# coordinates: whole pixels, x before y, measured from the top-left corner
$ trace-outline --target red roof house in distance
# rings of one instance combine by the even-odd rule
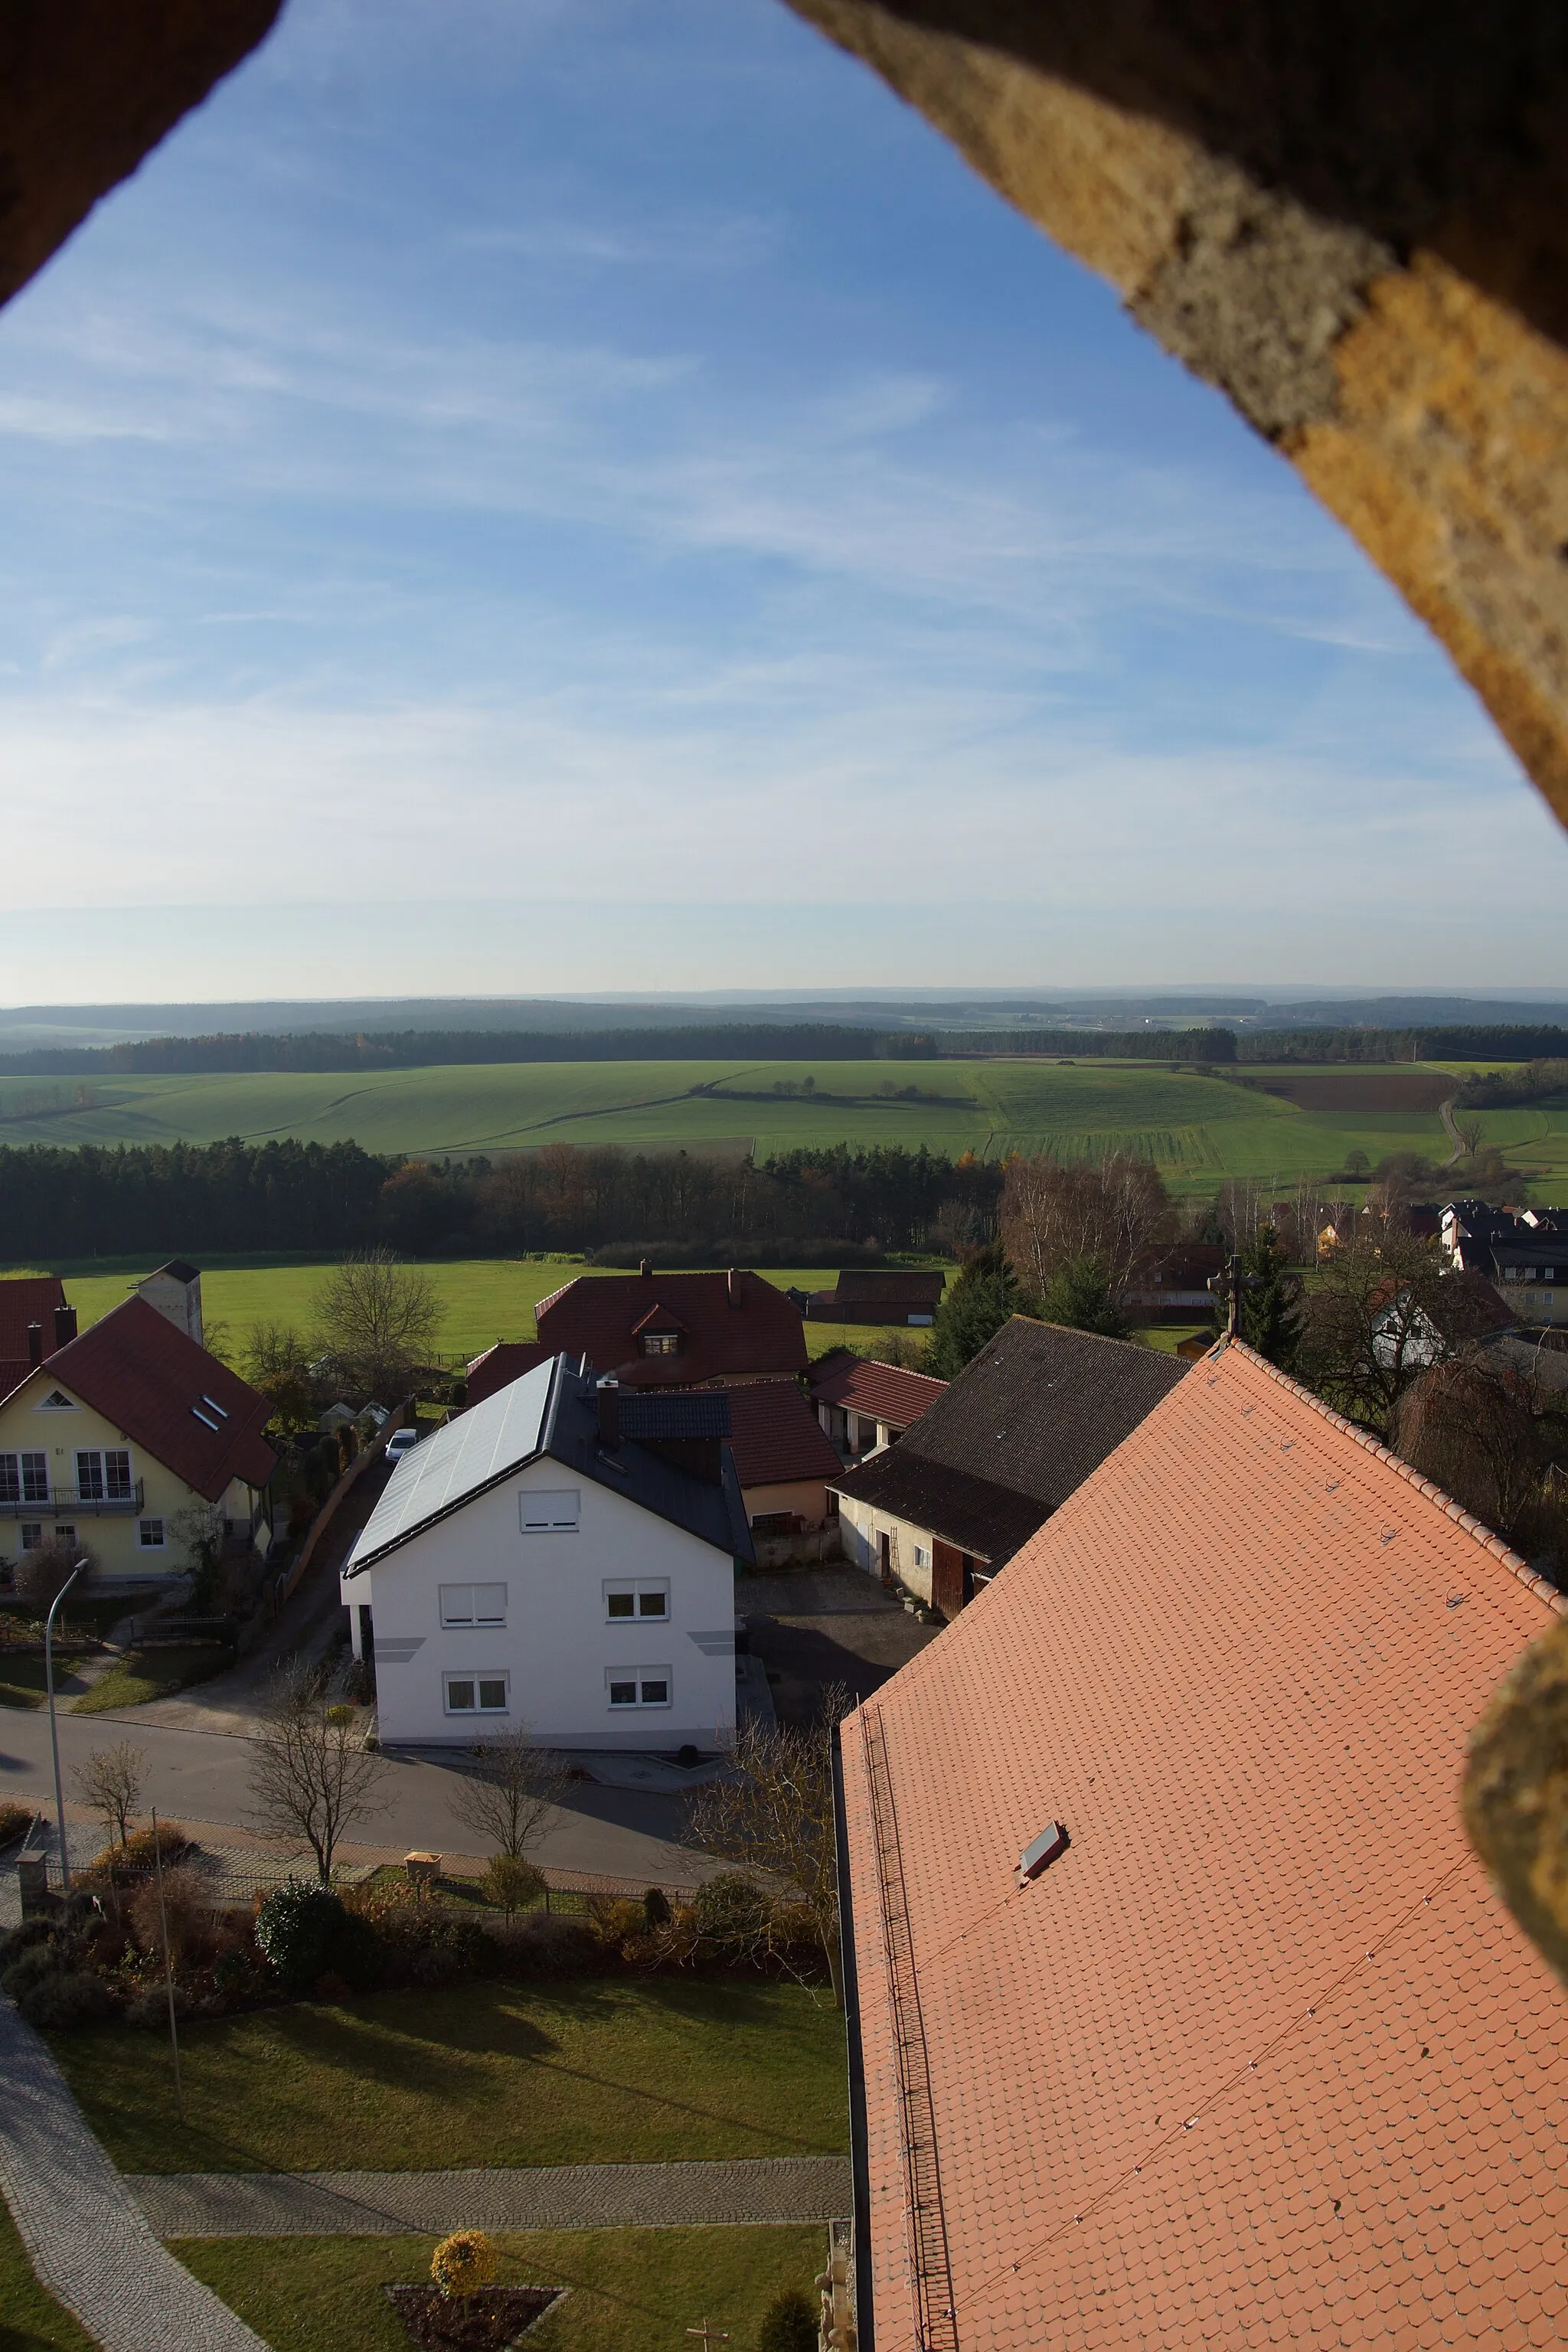
[[[945,1392],[945,1381],[863,1357],[847,1349],[836,1349],[818,1360],[810,1371],[809,1388],[822,1427],[846,1459],[854,1459],[868,1451],[894,1443]]]
[[[262,1434],[271,1403],[138,1295],[50,1354],[0,1399],[0,1548],[37,1549],[57,1535],[87,1544],[109,1576],[177,1574],[188,1566],[176,1521],[199,1505],[227,1534],[264,1549],[271,1532],[265,1494],[277,1458]]]
[[[466,1402],[469,1407],[478,1404],[544,1362],[552,1360],[558,1351],[537,1342],[499,1341],[468,1364],[466,1370],[467,1391]]]
[[[6,1394],[42,1358],[75,1334],[74,1314],[68,1307],[62,1280],[54,1276],[12,1277],[0,1281],[0,1398]]]
[[[638,1275],[580,1276],[541,1302],[536,1311],[539,1341],[548,1352],[586,1357],[601,1374],[614,1373],[624,1385],[666,1389],[802,1374],[808,1366],[802,1315],[783,1292],[751,1270],[654,1273],[646,1261]]]
[[[847,1879],[861,2342],[942,2352],[1161,2352],[1548,2346],[1568,2337],[1564,1994],[1496,1895],[1463,1837],[1457,1794],[1468,1731],[1522,1645],[1553,1623],[1558,1597],[1457,1506],[1245,1349],[1231,1343],[1192,1369],[947,1630],[841,1727],[842,1832]]]

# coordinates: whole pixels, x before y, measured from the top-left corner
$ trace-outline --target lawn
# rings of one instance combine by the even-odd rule
[[[530,2352],[692,2352],[689,2330],[706,2321],[728,2334],[734,2352],[752,2352],[762,2315],[773,2295],[793,2285],[815,2299],[813,2281],[826,2258],[826,2232],[821,2225],[708,2229],[614,2230],[498,2236],[500,2283],[565,2286],[570,2293],[525,2338]],[[172,2251],[279,2352],[407,2352],[408,2340],[382,2291],[384,2284],[427,2279],[433,2237],[175,2241]]]
[[[468,1360],[499,1339],[530,1339],[535,1337],[535,1303],[577,1276],[625,1271],[584,1267],[580,1259],[433,1261],[424,1268],[439,1295],[444,1311],[436,1347],[445,1360]],[[300,1262],[293,1258],[250,1265],[207,1260],[203,1266],[203,1312],[210,1324],[226,1327],[226,1347],[239,1359],[252,1328],[264,1321],[309,1328],[314,1297],[332,1268],[328,1261]],[[153,1268],[150,1260],[126,1263],[113,1273],[62,1270],[83,1329],[121,1301],[133,1280]],[[813,1359],[843,1343],[864,1348],[885,1341],[887,1334],[866,1327],[809,1322],[805,1327],[808,1349]],[[832,1286],[824,1268],[763,1269],[776,1287],[815,1289]]]
[[[925,1064],[687,1062],[490,1065],[348,1074],[258,1074],[118,1078],[49,1090],[35,1082],[0,1081],[0,1113],[8,1142],[164,1142],[290,1135],[330,1141],[352,1137],[367,1149],[423,1154],[492,1155],[556,1140],[638,1148],[771,1152],[845,1140],[999,1156],[1009,1149],[1091,1158],[1120,1149],[1154,1158],[1177,1192],[1210,1192],[1230,1174],[1292,1183],[1298,1175],[1328,1176],[1357,1148],[1373,1160],[1398,1149],[1447,1157],[1442,1125],[1422,1095],[1442,1074],[1381,1066],[1288,1073],[1324,1098],[1309,1103],[1237,1081],[1159,1065],[1020,1057]],[[917,1087],[921,1099],[898,1099],[903,1085]],[[1278,1075],[1247,1068],[1248,1079]]]
[[[0,2200],[0,2352],[95,2352],[94,2343],[75,2320],[38,2283],[8,2209]],[[616,2339],[606,2336],[602,2340],[607,2345]]]
[[[118,2028],[55,2039],[56,2054],[93,2128],[120,2168],[134,2172],[441,2168],[839,2153],[847,2143],[842,2021],[825,1994],[790,1984],[654,1979],[394,1992],[337,2004],[300,2004],[188,2026],[181,2034],[186,2125],[177,2121],[167,2057],[159,2042]]]
[[[96,1682],[72,1701],[70,1712],[89,1714],[118,1710],[170,1695],[213,1676],[232,1664],[233,1653],[217,1644],[172,1645],[126,1653]]]

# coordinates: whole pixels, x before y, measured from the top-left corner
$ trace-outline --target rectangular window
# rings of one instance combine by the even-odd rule
[[[504,1583],[444,1584],[439,1589],[441,1623],[445,1626],[504,1626],[506,1620],[508,1590]]]
[[[20,1529],[20,1548],[25,1552],[42,1549],[45,1530],[40,1523],[22,1523]]]
[[[132,1496],[131,1460],[128,1450],[79,1450],[76,1454],[78,1496],[82,1501],[125,1500]]]
[[[508,1708],[508,1677],[468,1675],[447,1675],[444,1679],[446,1711],[451,1714],[464,1715],[505,1713]]]
[[[0,1502],[47,1504],[48,1499],[47,1456],[42,1452],[0,1453]]]
[[[141,1549],[160,1549],[165,1547],[165,1526],[163,1518],[143,1518],[139,1523],[138,1538]]]
[[[609,1705],[614,1708],[634,1708],[663,1707],[670,1705],[671,1678],[668,1667],[657,1668],[613,1669],[605,1673]]]
[[[931,1564],[931,1554],[929,1548],[917,1543],[913,1547],[913,1554],[914,1563],[917,1568],[929,1569]]]
[[[604,1587],[606,1620],[610,1622],[668,1621],[669,1612],[668,1580],[606,1580]]]
[[[679,1352],[679,1335],[672,1331],[645,1333],[642,1337],[642,1351],[646,1357],[673,1357]]]
[[[524,1490],[520,1496],[520,1514],[523,1533],[576,1532],[579,1525],[580,1490]]]
[[[77,1528],[73,1525],[58,1525],[55,1530],[56,1538],[62,1546],[74,1548],[77,1542]]]

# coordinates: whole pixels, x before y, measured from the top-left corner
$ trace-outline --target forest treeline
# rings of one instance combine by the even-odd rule
[[[1529,1107],[1568,1098],[1568,1057],[1534,1059],[1523,1066],[1505,1070],[1494,1069],[1473,1074],[1461,1083],[1454,1101],[1461,1108]]]
[[[1236,1032],[1220,1025],[1177,1030],[1095,1031],[1035,1028],[888,1032],[831,1024],[717,1024],[706,1026],[554,1032],[423,1031],[353,1034],[247,1033],[159,1037],[98,1047],[35,1049],[0,1055],[0,1076],[17,1077],[345,1072],[411,1067],[599,1061],[799,1061],[913,1060],[1010,1055],[1082,1060],[1107,1058],[1220,1066],[1237,1063],[1394,1063],[1420,1059],[1529,1061],[1568,1055],[1568,1030],[1552,1025],[1440,1025],[1415,1028],[1305,1028]]]
[[[996,1164],[895,1147],[795,1150],[764,1164],[677,1152],[643,1154],[557,1143],[495,1163],[481,1158],[429,1163],[368,1152],[353,1143],[234,1140],[205,1146],[0,1147],[0,1259],[18,1264],[180,1252],[309,1251],[329,1255],[383,1244],[410,1256],[626,1249],[713,1262],[742,1255],[762,1264],[828,1263],[837,1251],[958,1247],[987,1236],[1004,1178]]]

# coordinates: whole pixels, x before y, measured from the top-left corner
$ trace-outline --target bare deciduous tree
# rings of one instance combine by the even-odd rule
[[[1066,1164],[1047,1156],[1008,1160],[999,1214],[1004,1252],[1028,1292],[1042,1297],[1054,1275],[1066,1265],[1092,1258],[1104,1273],[1111,1295],[1119,1299],[1131,1288],[1160,1244],[1170,1238],[1175,1223],[1163,1181],[1152,1163],[1117,1152],[1096,1163]]]
[[[122,1848],[127,1841],[131,1820],[137,1809],[143,1784],[146,1760],[145,1752],[127,1740],[96,1750],[72,1774],[77,1795],[100,1817],[111,1840],[117,1835]]]
[[[79,1541],[66,1542],[57,1536],[31,1551],[23,1551],[15,1571],[14,1587],[17,1598],[39,1613],[46,1612],[68,1582],[79,1560],[87,1563],[72,1590],[71,1600],[82,1600],[96,1573],[96,1562]]]
[[[471,1768],[450,1791],[451,1808],[465,1826],[488,1842],[493,1852],[512,1860],[523,1860],[530,1843],[537,1838],[552,1808],[559,1801],[566,1769],[561,1756],[537,1745],[526,1724],[517,1723],[475,1748]]]
[[[330,1885],[335,1850],[353,1823],[384,1810],[387,1801],[376,1791],[380,1759],[363,1746],[351,1709],[329,1704],[317,1690],[313,1677],[295,1661],[279,1671],[255,1743],[256,1754],[251,1775],[251,1819],[270,1833],[312,1852],[321,1885]]]
[[[812,1918],[829,1969],[836,2000],[842,2005],[836,1828],[831,1746],[835,1728],[853,1703],[846,1688],[836,1685],[825,1689],[816,1716],[805,1726],[765,1724],[749,1717],[738,1726],[731,1752],[735,1774],[696,1791],[689,1809],[689,1833],[706,1851],[784,1883],[798,1898]]]
[[[1301,1374],[1337,1409],[1382,1433],[1406,1388],[1429,1367],[1465,1355],[1489,1326],[1486,1297],[1465,1275],[1447,1273],[1436,1244],[1414,1236],[1397,1216],[1382,1223],[1365,1219],[1329,1255],[1304,1303],[1299,1362]]]
[[[373,1396],[393,1397],[404,1391],[416,1366],[429,1357],[440,1321],[442,1303],[427,1275],[400,1262],[391,1251],[375,1249],[351,1256],[337,1266],[317,1294],[313,1305],[314,1325],[321,1349],[337,1360],[357,1388]]]

